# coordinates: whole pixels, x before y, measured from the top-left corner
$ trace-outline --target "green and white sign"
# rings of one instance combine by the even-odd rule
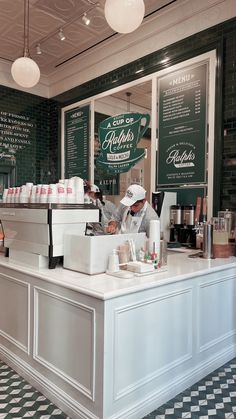
[[[165,76],[159,80],[159,133],[158,166],[157,183],[159,186],[164,185],[178,185],[192,183],[202,183],[206,182],[206,159],[207,137],[206,96],[207,98],[207,65],[206,63],[193,67],[185,68]]]
[[[73,176],[78,176],[84,179],[88,179],[89,157],[89,139],[90,131],[89,127],[90,123],[90,105],[75,108],[65,113],[65,176],[69,178]]]
[[[119,173],[126,172],[145,156],[145,150],[137,147],[140,140],[143,136],[148,127],[150,122],[150,118],[149,114],[131,113],[128,113],[110,117],[100,123],[99,128],[100,153],[96,162],[97,166],[102,167],[106,172],[113,173]]]

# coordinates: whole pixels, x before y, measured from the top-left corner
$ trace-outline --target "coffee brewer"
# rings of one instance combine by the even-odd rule
[[[170,206],[170,234],[169,241],[172,243],[179,243],[183,246],[195,248],[196,244],[196,233],[194,217],[195,211],[195,205],[188,205],[182,206],[179,204]]]

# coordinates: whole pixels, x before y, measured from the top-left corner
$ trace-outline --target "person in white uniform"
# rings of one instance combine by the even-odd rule
[[[103,197],[102,192],[97,185],[93,184],[92,184],[87,188],[89,188],[86,193],[90,201],[90,203],[92,203],[97,206],[98,206],[101,212],[101,222],[99,223],[88,223],[87,225],[87,229],[90,230],[90,234],[97,235],[104,234],[106,233],[105,229],[109,222],[113,217],[113,215],[116,211],[116,207],[111,201],[107,200],[103,200]]]
[[[149,236],[149,226],[150,220],[155,220],[159,219],[157,214],[150,204],[146,201],[146,193],[145,189],[141,186],[137,184],[132,184],[128,188],[124,197],[120,202],[120,204],[116,211],[112,220],[108,224],[107,231],[109,234],[122,233],[132,233],[145,232],[148,238]]]

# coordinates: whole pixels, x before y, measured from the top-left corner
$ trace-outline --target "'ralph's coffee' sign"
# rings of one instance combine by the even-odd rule
[[[150,118],[149,114],[131,113],[127,113],[105,119],[99,126],[99,139],[101,146],[101,150],[96,162],[98,166],[103,167],[104,170],[111,173],[119,173],[126,172],[140,160],[145,157],[145,150],[137,147],[138,143],[143,136],[148,127],[150,122]]]

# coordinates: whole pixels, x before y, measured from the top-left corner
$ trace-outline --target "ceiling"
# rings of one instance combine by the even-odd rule
[[[124,35],[116,34],[108,25],[104,16],[104,8],[105,0],[29,0],[29,42],[30,56],[38,63],[42,75],[49,76],[57,70],[67,63],[78,58],[87,51],[96,51],[96,45],[105,44],[106,40]],[[24,0],[0,0],[0,59],[4,60],[8,62],[12,62],[23,54],[24,34]],[[145,6],[145,13],[144,22],[166,8],[179,0],[144,0]],[[86,26],[82,21],[82,17],[85,12],[90,19],[90,25]],[[66,37],[65,41],[61,41],[58,34],[61,27]],[[40,44],[42,54],[36,55],[36,45]]]

